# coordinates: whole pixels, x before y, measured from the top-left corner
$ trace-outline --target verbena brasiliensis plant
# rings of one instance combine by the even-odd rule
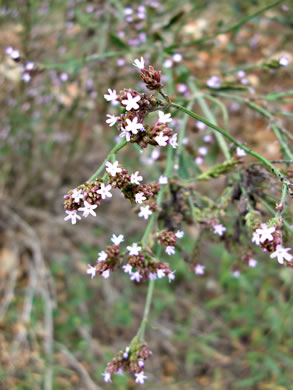
[[[194,223],[203,232],[208,231],[219,236],[239,261],[231,270],[236,278],[244,267],[256,267],[257,246],[284,266],[293,268],[293,257],[286,243],[292,229],[283,217],[287,196],[293,195],[293,186],[288,177],[286,169],[280,171],[274,164],[233,137],[229,132],[190,110],[199,93],[192,81],[190,85],[195,95],[185,99],[184,105],[179,104],[165,92],[161,72],[150,65],[146,66],[143,57],[135,60],[133,64],[139,71],[147,92],[142,93],[132,89],[124,89],[117,94],[116,90],[109,90],[104,96],[108,102],[119,103],[122,111],[119,117],[108,114],[106,121],[110,127],[116,126],[120,139],[94,174],[86,182],[71,190],[64,196],[65,220],[75,224],[84,217],[95,216],[98,208],[106,198],[112,198],[112,188],[120,190],[122,196],[131,202],[135,214],[148,221],[140,242],[130,242],[123,234],[111,236],[112,243],[99,253],[95,264],[88,264],[87,274],[92,278],[98,275],[107,280],[114,271],[127,273],[131,281],[138,283],[149,282],[145,307],[140,327],[131,342],[109,362],[103,375],[105,382],[110,382],[113,374],[133,373],[136,383],[143,383],[147,378],[144,371],[145,362],[152,354],[145,340],[145,330],[149,320],[149,315],[155,281],[166,277],[171,283],[175,278],[176,272],[169,263],[159,259],[163,249],[169,257],[183,250],[179,240],[184,236],[185,227]],[[185,145],[184,127],[177,133],[172,127],[172,109],[176,113],[181,112],[199,121],[199,126],[206,125],[216,133],[226,160],[202,173],[198,167],[198,176],[188,174],[188,165],[183,176],[180,171],[182,151],[187,148],[190,154],[194,153],[193,149]],[[139,171],[131,172],[117,160],[117,154],[123,147],[128,147],[129,143],[136,144],[142,149],[151,145],[160,150],[161,160],[165,161],[164,175],[158,181],[145,184]],[[271,180],[274,175],[281,190],[281,197],[275,208],[273,218],[264,221],[257,205],[257,199],[261,198],[265,202],[262,185],[265,180]],[[197,190],[197,182],[218,178],[221,174],[227,176],[227,185],[217,201],[200,194]],[[229,204],[237,201],[241,204],[237,222],[231,224],[239,228],[233,235],[229,230],[227,212]],[[221,80],[214,75],[207,82],[207,86],[216,93],[220,93]],[[192,260],[190,264],[196,275],[204,274],[206,268],[197,260]],[[147,123],[148,115],[156,111],[159,115],[154,125]],[[259,164],[244,162],[247,153],[257,159]],[[194,162],[199,165],[201,156],[206,154],[206,150],[202,147]],[[282,144],[290,158],[291,153],[283,138],[279,137]],[[282,57],[278,63],[271,63],[270,66],[279,67],[284,65]],[[277,124],[273,123],[277,135],[280,131]],[[259,107],[252,102],[248,101],[257,111]],[[247,245],[244,237],[249,237],[251,243]],[[240,78],[244,79],[244,73],[239,73]],[[197,240],[195,250],[200,245]]]

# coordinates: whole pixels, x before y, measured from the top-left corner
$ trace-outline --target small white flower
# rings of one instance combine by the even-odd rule
[[[143,384],[144,382],[147,378],[148,377],[144,375],[144,371],[142,371],[138,373],[133,374],[135,375],[135,382],[138,383]]]
[[[76,224],[77,219],[81,219],[82,218],[78,215],[76,210],[70,211],[66,210],[65,213],[68,214],[64,219],[66,221],[70,219],[72,224]]]
[[[148,277],[150,281],[151,280],[156,280],[157,278],[157,274],[155,273],[150,273]]]
[[[256,231],[254,232],[253,233],[252,239],[251,241],[257,245],[261,244],[260,243],[260,236]]]
[[[171,114],[169,113],[166,114],[162,111],[158,111],[159,117],[158,121],[161,123],[165,124],[172,121]]]
[[[182,57],[183,58],[181,53],[174,53],[172,57],[174,62],[177,62],[178,63],[182,61]]]
[[[153,160],[157,160],[160,156],[160,151],[156,149],[154,149],[151,154],[151,159]]]
[[[248,266],[252,268],[256,267],[256,266],[258,263],[258,261],[252,258],[250,258],[248,262]]]
[[[169,138],[168,136],[164,136],[164,133],[162,132],[160,132],[159,135],[154,138],[156,142],[157,142],[159,146],[166,146],[167,144],[167,142]]]
[[[116,375],[123,376],[124,374],[122,368],[119,368],[117,372],[115,372]]]
[[[208,152],[208,149],[205,147],[203,146],[198,149],[198,153],[203,156],[206,156]]]
[[[240,271],[238,270],[234,270],[232,273],[233,277],[235,278],[239,278],[240,274]]]
[[[88,268],[86,272],[86,273],[91,275],[91,279],[95,277],[94,276],[96,275],[96,268],[94,267],[89,264],[88,263]]]
[[[283,245],[278,245],[277,244],[276,251],[271,254],[270,257],[273,258],[277,257],[277,259],[280,264],[284,264],[284,259],[289,262],[293,259],[293,256],[287,252],[291,250],[291,248],[285,248],[281,246]]]
[[[196,157],[194,161],[197,165],[201,165],[203,162],[203,158],[199,156],[197,157]]]
[[[115,244],[113,245],[118,245],[119,247],[120,243],[122,243],[124,240],[124,235],[120,234],[119,236],[116,236],[114,233],[111,238],[111,241]]]
[[[168,276],[169,283],[173,280],[175,279],[175,272],[177,271],[173,271],[169,273],[168,273],[167,277]]]
[[[205,272],[205,266],[198,264],[194,267],[194,270],[195,274],[199,275],[203,275]]]
[[[129,93],[127,93],[127,99],[123,100],[122,99],[122,104],[126,105],[126,110],[129,111],[132,109],[137,110],[139,107],[140,106],[136,103],[141,100],[141,97],[138,95],[134,97]]]
[[[196,127],[201,131],[205,129],[206,128],[206,124],[200,121],[197,121],[196,123]]]
[[[148,219],[151,214],[152,216],[152,211],[150,210],[150,206],[148,205],[144,206],[141,206],[140,208],[140,212],[138,213],[138,217],[143,218],[146,220]]]
[[[142,129],[143,127],[142,123],[138,123],[138,118],[136,117],[134,117],[132,121],[130,119],[126,119],[127,125],[125,128],[126,131],[131,132],[134,134],[137,134],[139,129]]]
[[[141,250],[142,249],[141,247],[136,244],[138,243],[133,243],[132,246],[127,246],[127,250],[129,251],[129,256],[137,256]]]
[[[26,62],[25,69],[28,70],[32,70],[34,67],[34,63],[32,62],[28,62],[27,64]]]
[[[132,134],[124,129],[122,129],[122,131],[119,136],[120,137],[125,137],[127,142],[129,142]]]
[[[166,271],[161,269],[158,269],[157,272],[157,277],[160,279],[165,277],[166,275],[165,276]]]
[[[170,59],[166,59],[163,64],[163,67],[168,68],[172,68],[173,64],[173,61]]]
[[[60,79],[62,82],[66,82],[68,79],[68,74],[64,72],[60,74]]]
[[[118,97],[116,91],[117,90],[114,90],[108,89],[108,93],[110,94],[104,94],[104,98],[108,101],[116,101],[117,97]]]
[[[84,201],[84,207],[81,207],[77,210],[79,211],[83,211],[83,217],[87,218],[90,213],[92,216],[96,216],[94,209],[97,208],[97,205],[92,205],[86,201]]]
[[[130,348],[128,347],[126,347],[126,349],[124,353],[123,354],[123,358],[126,359],[128,358],[129,354],[129,352]]]
[[[110,127],[114,126],[119,118],[113,115],[107,114],[106,117],[107,115],[108,119],[106,119],[106,123],[109,124]]]
[[[144,368],[144,360],[139,360],[138,362],[138,366],[142,368],[143,366]]]
[[[205,135],[203,138],[204,142],[208,143],[212,142],[213,139],[211,135]]]
[[[175,250],[174,246],[167,246],[165,251],[169,256],[175,254]]]
[[[111,191],[110,193],[111,188],[112,188],[110,184],[106,186],[105,185],[104,183],[101,183],[101,188],[95,192],[101,195],[102,199],[106,199],[106,197],[107,197],[111,198],[112,196]]]
[[[20,56],[20,54],[18,50],[14,49],[13,48],[11,52],[10,50],[10,54],[9,54],[11,58],[15,60],[19,58]]]
[[[30,74],[25,72],[24,74],[23,72],[22,79],[23,81],[27,83],[31,80],[31,78]]]
[[[139,204],[143,203],[144,200],[146,200],[146,197],[145,197],[143,192],[140,192],[136,194],[135,197],[135,202]]]
[[[289,58],[285,56],[282,56],[279,60],[279,64],[282,66],[288,66],[289,64]]]
[[[5,53],[10,56],[11,56],[12,50],[13,52],[13,47],[9,46],[7,48],[6,46]]]
[[[141,183],[139,182],[143,180],[143,177],[141,176],[139,176],[139,171],[137,171],[133,174],[131,174],[131,183],[139,185]]]
[[[164,184],[168,184],[168,177],[164,176],[161,175],[159,178],[159,184],[164,185]]]
[[[142,69],[144,68],[144,60],[142,56],[139,61],[139,59],[135,59],[133,65],[134,66],[141,70]]]
[[[98,253],[98,257],[97,261],[100,262],[102,262],[106,260],[108,256],[108,254],[104,251],[102,251]]]
[[[218,225],[213,225],[214,233],[215,234],[219,234],[217,235],[222,236],[226,230],[226,227],[221,224],[216,224]]]
[[[236,155],[239,157],[245,157],[246,155],[245,149],[244,151],[242,148],[238,147],[236,149]]]
[[[137,282],[141,282],[139,281],[143,278],[142,277],[138,271],[137,271],[133,273],[131,273],[131,277],[130,278],[131,280],[135,280]]]
[[[73,198],[75,203],[79,203],[81,199],[82,200],[83,198],[83,193],[81,189],[77,190],[78,189],[74,189],[72,194],[72,198]]]
[[[129,264],[125,264],[127,265],[122,266],[122,268],[124,272],[130,274],[131,276],[132,272],[132,266]]]
[[[119,165],[118,161],[116,161],[112,164],[111,162],[106,162],[106,170],[110,175],[114,177],[118,173],[122,172],[122,169],[119,167],[117,166]]]
[[[262,225],[261,223],[261,227],[260,229],[256,229],[256,233],[258,233],[260,237],[260,243],[264,243],[266,240],[271,241],[273,241],[274,238],[272,234],[273,233],[275,232],[275,227],[273,226],[269,228],[264,222]]]
[[[209,78],[206,83],[208,87],[213,88],[219,88],[221,85],[221,81],[219,77],[217,76],[213,76]]]
[[[110,270],[105,270],[101,275],[104,279],[108,279],[110,275]]]
[[[174,133],[172,137],[171,137],[169,142],[170,144],[174,149],[178,147],[177,137],[178,137],[177,133],[175,133],[175,135]]]
[[[101,374],[104,378],[104,382],[109,383],[113,382],[112,381],[111,378],[111,374],[109,372],[106,371],[102,374]]]
[[[184,234],[184,231],[177,230],[177,232],[175,234],[176,237],[180,239],[183,238]]]
[[[246,77],[246,72],[242,70],[241,70],[237,72],[237,76],[240,78],[242,78]]]

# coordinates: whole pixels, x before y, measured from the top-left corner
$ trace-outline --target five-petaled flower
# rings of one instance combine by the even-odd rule
[[[144,200],[146,200],[146,198],[143,192],[140,192],[136,194],[135,197],[135,202],[139,204],[143,203]]]
[[[89,264],[88,263],[88,268],[86,272],[86,273],[91,275],[91,280],[96,274],[96,268],[92,266]]]
[[[158,269],[157,272],[157,276],[160,280],[161,279],[165,277],[165,270],[161,269]]]
[[[174,133],[172,137],[171,137],[169,142],[170,144],[174,149],[177,148],[178,144],[177,139],[178,136],[176,132],[175,135]]]
[[[125,128],[126,131],[131,132],[134,134],[137,134],[139,129],[142,129],[143,127],[142,123],[138,123],[138,118],[136,117],[134,117],[132,121],[130,119],[126,119],[127,126]]]
[[[76,224],[77,219],[81,219],[82,218],[78,215],[76,210],[70,211],[67,210],[65,211],[68,215],[63,219],[66,221],[70,219],[71,219],[72,224]]]
[[[260,239],[260,243],[264,243],[266,240],[271,241],[273,241],[274,237],[273,237],[272,233],[274,233],[276,229],[275,228],[274,226],[270,227],[268,227],[264,222],[262,225],[261,223],[261,228],[257,229],[256,228],[256,233],[259,235]]]
[[[98,257],[97,261],[100,262],[105,261],[107,259],[108,255],[105,251],[102,251],[98,253]]]
[[[106,185],[106,187],[104,183],[101,183],[101,188],[98,190],[96,192],[101,195],[102,199],[106,199],[106,197],[112,198],[110,197],[112,197],[112,193],[110,191],[112,187],[110,186],[112,185]]]
[[[118,97],[116,91],[117,90],[114,90],[108,89],[108,93],[110,94],[104,94],[104,98],[108,101],[116,101],[117,97]]]
[[[126,105],[126,110],[129,111],[133,109],[133,110],[137,110],[139,107],[140,106],[136,103],[141,100],[141,97],[138,95],[134,97],[129,93],[127,93],[127,99],[122,100],[122,104],[125,105]]]
[[[124,235],[120,234],[119,236],[116,236],[114,233],[111,238],[111,241],[115,244],[113,245],[118,245],[119,247],[120,243],[122,243],[124,240]]]
[[[144,375],[144,371],[142,371],[138,373],[133,374],[135,375],[135,382],[138,383],[143,384],[144,382],[147,378],[148,377]]]
[[[119,118],[113,115],[107,114],[108,119],[106,119],[106,123],[109,124],[110,127],[114,126]]]
[[[205,271],[205,266],[201,265],[202,264],[197,264],[194,268],[194,270],[195,274],[199,275],[203,275]]]
[[[277,259],[280,264],[284,264],[284,260],[288,261],[289,263],[293,258],[293,256],[287,252],[291,250],[291,248],[285,248],[281,246],[283,245],[277,245],[276,250],[276,251],[271,254],[270,257],[273,258],[277,257]]]
[[[111,383],[112,382],[111,378],[111,374],[109,372],[105,371],[105,372],[101,374],[104,378],[104,380],[107,384],[107,382]]]
[[[119,167],[117,166],[119,165],[118,161],[115,161],[112,165],[112,163],[108,161],[107,163],[106,161],[106,170],[110,175],[114,177],[118,173],[122,172],[122,169]]]
[[[130,274],[131,276],[132,272],[132,267],[131,265],[127,263],[127,264],[122,266],[122,268],[124,272]]]
[[[166,252],[169,256],[175,254],[175,250],[174,246],[167,246],[165,252],[166,250]]]
[[[141,250],[142,249],[141,247],[136,244],[138,243],[133,243],[132,246],[127,246],[127,250],[129,251],[129,256],[137,256]]]
[[[133,273],[131,273],[131,277],[129,278],[132,280],[134,280],[139,283],[142,278],[142,275],[137,271]]]
[[[184,231],[177,230],[177,232],[175,234],[176,237],[180,239],[181,237],[182,239],[184,235]]]
[[[110,275],[110,270],[108,269],[109,270],[105,270],[101,275],[104,279],[108,279]]]
[[[224,232],[226,231],[226,227],[221,224],[215,224],[217,225],[213,225],[214,233],[214,234],[218,234],[219,236],[223,236]]]
[[[141,206],[140,208],[140,212],[138,213],[138,217],[143,218],[147,220],[148,219],[151,214],[152,216],[152,211],[150,210],[150,206],[148,205],[144,206]]]
[[[131,183],[139,185],[141,183],[139,182],[143,180],[143,177],[141,176],[139,176],[139,171],[137,171],[133,174],[131,174]]]
[[[142,69],[144,68],[144,60],[142,56],[139,61],[139,59],[135,59],[133,65],[134,66],[141,70]]]
[[[79,203],[80,200],[83,199],[84,196],[82,191],[83,190],[79,189],[80,190],[74,189],[72,194],[72,198],[73,198],[75,203]]]
[[[167,140],[168,142],[169,138],[168,136],[164,136],[164,133],[162,132],[160,132],[159,135],[154,138],[154,139],[157,143],[158,145],[163,147],[167,145]]]
[[[175,279],[175,273],[176,271],[175,270],[173,271],[169,273],[168,273],[167,277],[168,275],[168,278],[169,282],[170,282]]]
[[[87,218],[90,213],[92,216],[96,216],[96,212],[93,210],[98,207],[96,206],[98,205],[93,205],[89,203],[86,201],[84,201],[84,207],[81,207],[77,210],[79,211],[83,211],[83,217]]]
[[[165,124],[172,121],[171,114],[169,113],[166,114],[162,111],[158,111],[159,117],[158,121],[161,123]]]

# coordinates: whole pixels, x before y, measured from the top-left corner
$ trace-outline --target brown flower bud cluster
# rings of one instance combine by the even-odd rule
[[[157,208],[157,206],[154,199],[158,193],[160,188],[160,183],[152,182],[148,184],[136,184],[131,182],[131,176],[127,170],[120,165],[119,166],[122,171],[118,173],[114,176],[109,175],[109,182],[113,188],[119,188],[124,195],[126,199],[129,199],[131,203],[136,203],[136,196],[138,193],[142,193],[146,199],[151,201],[153,208]]]
[[[166,230],[162,230],[162,231],[157,233],[157,237],[159,244],[167,247],[168,246],[175,246],[176,244],[177,237],[176,237],[175,233]]]
[[[168,263],[166,262],[159,261],[155,259],[144,256],[141,252],[137,255],[128,256],[128,263],[132,268],[136,270],[136,273],[138,273],[138,277],[132,279],[138,282],[154,279],[161,278],[169,275],[171,276],[172,272]]]
[[[87,182],[79,186],[75,189],[69,191],[64,197],[64,209],[71,211],[78,210],[83,204],[85,200],[90,204],[99,206],[101,201],[101,195],[96,192],[101,188],[102,179],[99,179],[92,182]],[[79,192],[81,195],[79,198],[74,195]]]
[[[153,90],[159,90],[163,88],[163,84],[161,82],[161,73],[160,71],[156,71],[153,66],[149,66],[148,69],[144,67],[141,71],[141,78],[145,84],[148,89]]]
[[[96,272],[97,272],[104,277],[107,278],[109,277],[109,272],[111,272],[115,270],[119,264],[120,257],[120,253],[119,246],[117,245],[113,245],[111,246],[107,246],[105,250],[105,252],[107,255],[107,259],[102,261],[98,260],[96,267]]]
[[[145,361],[151,357],[152,353],[147,344],[142,342],[135,338],[131,345],[124,350],[120,351],[117,357],[113,358],[107,365],[106,370],[111,375],[116,373],[127,372],[135,374],[144,371],[144,367]]]

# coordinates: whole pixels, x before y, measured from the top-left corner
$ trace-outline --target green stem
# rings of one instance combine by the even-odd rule
[[[252,14],[247,16],[243,18],[237,23],[225,29],[218,31],[214,34],[212,35],[206,36],[202,38],[194,40],[188,42],[178,43],[169,46],[164,50],[170,50],[175,49],[179,47],[186,47],[191,46],[196,44],[200,44],[209,40],[213,40],[216,36],[223,34],[224,34],[238,30],[241,26],[260,14],[276,6],[282,2],[284,0],[278,0],[258,10]]]
[[[105,167],[107,161],[109,161],[113,155],[123,148],[128,142],[126,140],[122,140],[117,144],[116,144],[114,148],[110,151],[106,158],[95,173],[87,180],[89,181],[93,181],[98,177]]]
[[[155,280],[150,280],[149,283],[148,287],[146,301],[143,316],[140,327],[138,331],[136,336],[141,340],[144,340],[145,329],[148,322],[149,315],[152,299],[154,288]]]
[[[279,208],[277,212],[276,211],[276,216],[277,218],[281,216],[284,209],[286,200],[287,192],[287,188],[284,184],[282,191],[281,199],[279,205],[278,204]]]
[[[260,203],[262,203],[267,210],[273,215],[275,215],[275,211],[263,198],[259,197],[258,199]],[[282,219],[284,224],[290,232],[293,232],[293,228],[290,225],[286,220]]]
[[[218,126],[197,114],[180,105],[175,103],[171,103],[171,106],[178,109],[196,119],[204,123],[218,132],[235,144],[244,150],[249,154],[253,156],[259,160],[270,169],[279,180],[289,189],[291,184],[288,179],[285,178],[277,168],[273,165],[265,158],[256,152],[250,149],[238,141],[226,131]]]

